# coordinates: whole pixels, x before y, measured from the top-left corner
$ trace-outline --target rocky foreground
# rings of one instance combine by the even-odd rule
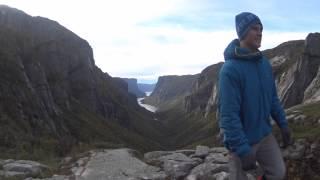
[[[65,158],[61,164],[61,169],[64,169],[64,172],[71,172],[64,175],[54,175],[53,177],[41,179],[44,180],[130,180],[167,180],[171,179],[198,180],[224,180],[228,179],[228,152],[225,148],[221,147],[210,148],[205,146],[199,146],[194,150],[160,151],[147,152],[143,157],[139,152],[134,150],[125,148],[121,149],[117,149],[93,150],[88,152],[82,157],[74,161],[69,157]],[[15,176],[27,180],[40,180],[40,178],[35,178],[48,171],[48,167],[39,163],[30,161],[1,160],[0,164],[3,168],[0,172],[0,177],[10,177]],[[293,146],[283,152],[285,158],[288,159],[298,160],[304,158],[308,149],[303,140],[298,140]],[[248,173],[249,179],[255,179],[255,175],[260,173],[256,171]]]

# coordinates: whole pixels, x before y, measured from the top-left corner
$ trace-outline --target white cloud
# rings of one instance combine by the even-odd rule
[[[111,76],[134,77],[146,80],[156,80],[159,75],[175,74],[179,75],[186,74],[195,74],[200,72],[207,66],[223,60],[223,53],[224,49],[231,40],[237,36],[234,30],[220,31],[199,31],[187,29],[180,26],[164,26],[150,27],[137,25],[142,22],[149,22],[160,17],[175,14],[181,14],[192,12],[199,12],[199,9],[208,7],[203,5],[209,2],[213,5],[212,1],[204,0],[199,3],[188,0],[108,0],[102,1],[98,0],[82,1],[70,0],[66,1],[62,0],[49,1],[39,0],[0,0],[0,3],[8,5],[20,9],[33,16],[43,16],[58,22],[88,41],[93,49],[96,63],[103,71],[108,72]],[[271,48],[285,41],[296,39],[304,39],[308,33],[276,32],[265,31],[263,36],[262,49]],[[193,13],[192,16],[197,15]]]
[[[279,45],[284,42],[291,40],[304,40],[310,32],[283,32],[271,31],[267,31],[263,33],[262,47],[261,48],[262,50],[277,47],[275,46]]]

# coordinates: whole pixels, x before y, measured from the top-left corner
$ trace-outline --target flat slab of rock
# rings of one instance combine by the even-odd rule
[[[133,150],[127,149],[117,149],[115,150],[107,150],[102,152],[98,152],[92,156],[86,165],[82,173],[77,176],[77,179],[82,180],[91,180],[95,179],[100,180],[98,179],[109,180],[126,180],[132,179],[130,180],[139,179],[157,179],[161,180],[167,178],[164,172],[160,171],[160,168],[148,165],[139,159],[134,156]]]

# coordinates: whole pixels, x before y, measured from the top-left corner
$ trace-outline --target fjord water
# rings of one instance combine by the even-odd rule
[[[137,98],[138,104],[142,107],[143,107],[149,111],[154,112],[156,112],[157,108],[157,107],[150,105],[142,103],[142,102],[145,97],[141,98]],[[146,92],[146,96],[148,96],[153,92]]]

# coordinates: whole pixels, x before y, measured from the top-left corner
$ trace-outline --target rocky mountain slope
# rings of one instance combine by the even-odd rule
[[[107,74],[103,73],[95,64],[93,57],[93,52],[88,42],[82,39],[56,22],[42,17],[32,17],[19,10],[1,5],[0,10],[0,105],[0,142],[1,156],[12,155],[23,156],[27,154],[40,154],[44,156],[48,152],[60,154],[64,154],[77,146],[85,144],[89,146],[133,146],[139,149],[145,149],[161,148],[159,144],[154,140],[161,136],[161,125],[151,121],[153,115],[138,105],[135,97],[131,96],[125,89],[124,83],[115,80]]]

